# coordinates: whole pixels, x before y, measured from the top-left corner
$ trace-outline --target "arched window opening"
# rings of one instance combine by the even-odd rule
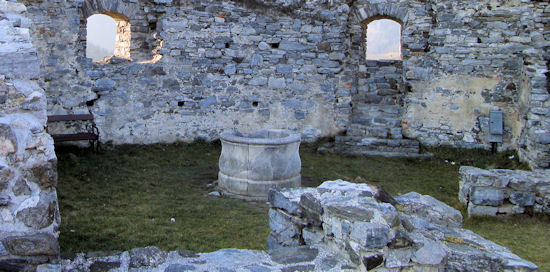
[[[394,20],[388,19],[376,19],[367,24],[366,29],[366,60],[402,60],[401,47],[401,31],[402,25]]]
[[[130,59],[130,44],[131,38],[130,23],[124,16],[108,14],[97,14],[89,17],[87,21],[86,56],[95,62],[104,60],[107,57],[113,56],[128,59]]]

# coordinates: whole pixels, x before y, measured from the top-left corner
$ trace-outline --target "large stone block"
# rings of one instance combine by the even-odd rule
[[[301,195],[300,202],[300,206],[302,210],[302,215],[309,224],[313,226],[319,227],[322,225],[322,221],[321,217],[323,214],[323,207],[321,204],[320,200],[316,197],[314,193],[306,193]]]
[[[299,219],[293,217],[287,214],[283,211],[278,209],[273,209],[273,208],[268,211],[270,229],[280,237],[286,239],[295,239],[300,240],[301,230],[302,226],[297,222]]]
[[[390,228],[386,226],[373,223],[361,222],[353,222],[350,238],[358,243],[362,246],[373,248],[380,248],[384,247],[388,244],[389,240],[389,236]]]
[[[151,247],[131,249],[129,253],[130,257],[130,267],[136,268],[145,266],[149,266],[154,267],[164,262],[167,256],[167,253],[157,247],[151,246]]]
[[[535,197],[536,197],[535,193],[518,192],[514,192],[510,194],[509,199],[511,203],[521,206],[533,206],[535,202]]]
[[[30,171],[26,173],[25,177],[29,181],[37,183],[42,189],[47,189],[56,186],[57,182],[57,159],[53,158],[46,162],[40,163],[35,165]]]
[[[48,191],[44,191],[40,193],[40,198],[38,203],[36,206],[23,209],[17,213],[16,218],[22,222],[27,226],[36,230],[44,228],[50,225],[55,221],[59,221],[59,218],[57,202],[57,196],[55,190]]]
[[[504,196],[504,190],[491,187],[473,187],[471,192],[470,199],[471,202],[476,205],[492,206],[497,207],[503,204]]]
[[[55,256],[59,254],[59,246],[56,237],[49,233],[35,233],[37,234],[25,235],[21,235],[9,236],[3,239],[2,242],[4,246],[10,253],[14,255],[25,256],[33,256],[42,255]]]
[[[290,214],[299,215],[301,214],[301,210],[299,204],[301,195],[305,193],[314,191],[314,188],[301,187],[299,188],[291,188],[269,189],[268,200],[273,207],[278,208],[284,210]]]
[[[460,227],[462,224],[462,216],[459,211],[432,197],[427,195],[421,195],[415,192],[411,192],[395,198],[399,204],[403,206],[407,212],[409,214],[418,216],[432,223],[448,227]]]

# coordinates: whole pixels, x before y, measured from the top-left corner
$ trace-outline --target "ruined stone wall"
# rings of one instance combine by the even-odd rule
[[[57,181],[56,158],[51,137],[45,132],[46,118],[46,97],[43,89],[38,86],[39,68],[39,58],[36,50],[31,43],[30,27],[32,22],[26,18],[26,9],[24,5],[17,2],[1,0],[0,5],[0,271],[23,271],[37,264],[55,261],[59,253],[58,238],[59,214],[55,186]]]
[[[432,197],[412,192],[393,198],[386,192],[375,186],[351,183],[340,180],[325,182],[316,188],[294,188],[270,190],[269,200],[272,207],[269,212],[271,232],[268,242],[269,249],[297,247],[301,245],[326,245],[351,261],[358,271],[400,271],[404,270],[419,271],[537,271],[537,266],[516,256],[507,249],[488,240],[470,231],[462,229],[462,216],[460,212]]]
[[[468,215],[496,216],[527,213],[531,214],[536,213],[542,213],[550,215],[550,170],[523,171],[519,170],[497,169],[488,170],[465,166],[460,167],[460,180],[459,193],[458,197],[461,203],[468,206]]]
[[[402,126],[404,136],[415,139],[426,145],[449,145],[463,147],[488,148],[489,110],[501,110],[504,114],[504,143],[500,146],[504,149],[514,148],[519,149],[521,156],[534,167],[549,167],[548,126],[548,92],[544,74],[548,69],[543,55],[548,45],[548,3],[539,1],[438,1],[357,1],[352,8],[350,32],[352,36],[352,41],[350,58],[356,58],[358,91],[372,92],[371,83],[375,75],[368,72],[367,65],[359,56],[363,53],[362,42],[363,24],[376,17],[390,18],[403,23],[402,39],[403,53],[403,77],[405,84],[404,110]]]
[[[205,1],[162,1],[88,0],[62,2],[42,1],[27,1],[34,26],[35,44],[42,56],[41,84],[48,92],[48,112],[52,114],[92,112],[96,115],[102,141],[121,143],[143,143],[189,141],[197,138],[216,139],[222,129],[233,127],[248,131],[264,128],[285,128],[300,132],[305,140],[313,140],[320,136],[332,136],[351,128],[357,131],[356,120],[369,124],[375,120],[390,123],[384,130],[359,127],[361,134],[384,134],[393,139],[406,138],[418,139],[422,144],[488,148],[488,110],[504,111],[504,149],[518,149],[521,157],[536,167],[548,167],[550,160],[550,130],[546,81],[549,13],[548,3],[539,1],[505,1],[395,0],[382,2],[374,0],[346,1]],[[94,63],[85,58],[86,18],[94,13],[104,13],[120,20],[126,19],[131,26],[130,61],[116,58],[107,63]],[[390,18],[402,23],[402,61],[379,65],[365,61],[365,24],[374,18]],[[358,97],[366,97],[383,105],[392,97],[398,107],[365,110],[367,117],[351,114]],[[391,94],[382,91],[389,77],[395,79]]]
[[[347,125],[346,104],[340,108],[334,106],[341,67],[345,54],[347,6],[342,4],[325,8],[311,3],[312,10],[302,9],[300,16],[265,6],[214,1],[186,3],[166,1],[162,3],[149,2],[99,1],[74,1],[59,3],[32,1],[30,10],[35,24],[36,46],[42,51],[43,86],[48,92],[48,113],[91,112],[96,115],[102,141],[113,141],[117,143],[143,143],[189,141],[197,138],[216,139],[222,129],[235,127],[247,131],[267,127],[286,128],[301,132],[306,139],[326,135],[332,135]],[[84,29],[85,17],[94,13],[121,14],[129,19],[132,32],[132,61],[114,59],[105,64],[92,63],[84,57]],[[134,40],[147,35],[156,37],[155,46],[135,48]],[[134,56],[154,50],[163,57],[156,61],[141,61]]]

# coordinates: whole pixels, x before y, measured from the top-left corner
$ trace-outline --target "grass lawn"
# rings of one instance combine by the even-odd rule
[[[255,249],[265,249],[269,230],[266,204],[206,196],[214,189],[207,186],[217,179],[217,164],[221,148],[219,143],[198,142],[191,144],[182,144],[138,146],[128,145],[119,146],[97,153],[71,148],[58,148],[59,174],[58,194],[62,220],[60,240],[62,252],[83,252],[103,250],[126,250],[137,247],[155,245],[166,250],[182,249],[206,252],[228,247]],[[443,148],[433,149],[436,158],[427,160],[348,156],[329,154],[319,154],[315,151],[318,144],[301,144],[302,186],[316,186],[326,180],[338,179],[364,181],[381,185],[395,196],[412,191],[431,195],[464,212],[465,208],[457,201],[459,165],[471,165],[484,168],[526,168],[515,159],[510,159],[511,153],[491,154],[485,151]],[[539,265],[541,271],[550,271],[550,218],[546,216],[520,216],[504,219],[482,218],[466,219],[463,226],[491,240],[508,247],[516,254]]]

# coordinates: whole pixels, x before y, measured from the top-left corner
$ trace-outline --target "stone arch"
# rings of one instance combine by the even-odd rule
[[[356,23],[369,23],[374,20],[379,19],[391,19],[396,21],[402,24],[402,25],[406,25],[408,21],[408,9],[404,6],[393,5],[387,4],[368,4],[370,5],[360,6],[356,7],[355,17]]]
[[[359,1],[352,7],[353,9],[350,20],[351,48],[352,52],[349,52],[355,56],[360,56],[361,60],[366,60],[366,35],[367,25],[373,21],[383,19],[389,19],[401,24],[401,33],[407,27],[409,10],[408,12],[408,7],[403,4],[395,3],[396,4],[386,3],[375,4],[364,1]],[[401,48],[403,49],[404,44],[402,34],[401,37]],[[401,55],[401,59],[405,59],[405,55],[402,49]]]

